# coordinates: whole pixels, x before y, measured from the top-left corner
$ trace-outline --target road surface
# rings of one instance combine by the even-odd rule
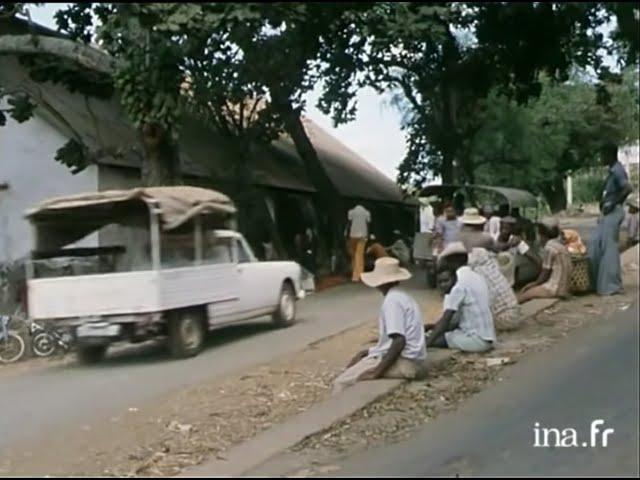
[[[349,285],[312,296],[299,303],[299,321],[292,327],[281,330],[273,330],[268,319],[230,327],[212,332],[205,350],[198,357],[173,361],[161,345],[145,345],[133,347],[109,356],[103,363],[93,366],[83,366],[76,364],[28,370],[19,374],[11,374],[11,366],[0,368],[0,451],[15,442],[38,438],[55,429],[73,427],[93,419],[120,413],[130,407],[139,408],[148,402],[171,392],[268,362],[280,356],[296,352],[308,344],[370,320],[374,326],[381,298],[378,292],[360,285]],[[425,289],[420,282],[422,275],[417,275],[406,287],[422,300],[431,296],[438,299],[436,291]]]
[[[408,440],[401,443],[370,450],[337,463],[342,468],[334,475],[383,476],[461,475],[466,476],[604,476],[615,475],[638,476],[638,438],[639,434],[638,391],[639,370],[638,359],[638,303],[623,311],[618,311],[595,326],[588,327],[568,337],[548,351],[537,354],[506,370],[501,383],[478,394],[456,411],[439,417]],[[571,448],[534,448],[536,422],[542,435],[542,428],[575,429],[579,446]],[[591,443],[591,422],[600,419],[605,420],[599,431],[614,428],[607,446],[602,446],[602,435],[597,436],[597,447],[583,446],[583,442]],[[566,445],[573,444],[570,431],[565,431]]]

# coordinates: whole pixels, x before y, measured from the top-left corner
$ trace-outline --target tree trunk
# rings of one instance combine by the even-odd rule
[[[552,213],[556,213],[567,208],[567,201],[564,178],[558,177],[551,182],[543,185],[542,190],[544,196],[548,203]]]
[[[318,191],[316,199],[316,207],[319,214],[320,234],[321,264],[326,267],[332,251],[343,255],[345,248],[345,243],[343,234],[345,223],[342,200],[320,161],[316,151],[305,130],[300,114],[294,110],[288,99],[275,95],[273,100],[283,118],[286,131],[292,139],[297,151],[304,163],[309,178]],[[329,241],[323,245],[325,239]]]
[[[442,156],[441,177],[443,184],[450,184],[454,183],[454,156],[447,150],[442,152]]]
[[[165,186],[181,184],[180,165],[178,151],[177,147],[171,138],[171,134],[159,126],[154,124],[144,124],[141,130],[141,137],[144,150],[144,156],[141,171],[142,183],[147,186]]]

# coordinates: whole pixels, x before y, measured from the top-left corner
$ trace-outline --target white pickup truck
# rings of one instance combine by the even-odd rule
[[[207,331],[220,326],[269,315],[277,327],[292,325],[296,316],[296,302],[314,289],[313,278],[296,262],[262,262],[257,260],[243,236],[231,230],[218,228],[236,212],[230,200],[218,192],[192,187],[159,187],[74,196],[49,200],[28,213],[36,235],[34,248],[27,266],[27,300],[29,318],[36,320],[48,320],[75,328],[79,359],[84,362],[96,362],[103,358],[110,344],[120,341],[141,342],[157,336],[166,336],[173,357],[195,356],[202,348]],[[51,276],[42,275],[40,263],[61,258],[91,257],[99,261],[93,271]],[[105,235],[104,228],[118,225],[118,232],[129,232],[127,245],[88,247],[68,246],[98,231]]]

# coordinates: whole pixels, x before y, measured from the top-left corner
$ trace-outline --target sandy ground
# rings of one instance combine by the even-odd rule
[[[169,476],[216,456],[223,456],[227,449],[253,436],[272,425],[304,411],[329,396],[332,381],[354,354],[377,340],[377,319],[369,323],[315,343],[299,353],[282,357],[268,364],[179,391],[150,405],[133,405],[116,416],[101,418],[73,430],[60,431],[57,439],[46,438],[37,443],[14,445],[0,454],[0,475],[70,475],[93,476],[99,475],[128,476],[150,475]],[[72,361],[72,357],[63,359],[25,362],[14,366],[10,374],[18,374],[21,368],[43,368],[42,363]],[[440,305],[425,301],[422,307],[425,320],[432,321],[440,312]],[[105,391],[105,395],[117,395],[117,392]]]

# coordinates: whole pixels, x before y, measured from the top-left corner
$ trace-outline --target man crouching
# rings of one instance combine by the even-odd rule
[[[374,270],[361,275],[362,282],[369,287],[377,288],[384,296],[378,320],[379,338],[376,346],[359,352],[351,361],[344,372],[335,379],[333,393],[338,393],[346,387],[359,381],[383,378],[395,378],[414,379],[422,376],[425,371],[426,350],[422,319],[420,309],[414,300],[398,287],[399,283],[412,277],[408,270],[401,268],[397,259],[388,257],[376,259]]]

